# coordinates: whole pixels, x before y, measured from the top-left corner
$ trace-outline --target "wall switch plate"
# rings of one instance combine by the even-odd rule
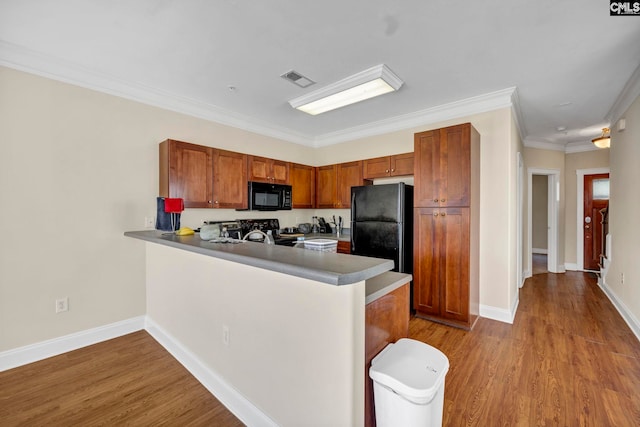
[[[69,301],[68,297],[63,297],[65,298],[56,299],[55,303],[55,307],[56,313],[66,312],[69,308],[68,307]]]
[[[223,342],[226,347],[228,347],[230,343],[230,331],[228,326],[227,325],[223,325]]]
[[[153,216],[147,217],[145,217],[145,228],[154,228],[155,226],[155,219]]]

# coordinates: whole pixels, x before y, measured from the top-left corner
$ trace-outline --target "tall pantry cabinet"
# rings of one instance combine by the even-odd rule
[[[417,316],[471,330],[479,315],[479,218],[480,166],[480,135],[469,123],[414,134],[415,175],[414,175],[414,286],[413,304]]]

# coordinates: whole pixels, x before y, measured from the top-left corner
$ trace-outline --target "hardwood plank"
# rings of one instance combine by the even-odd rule
[[[440,349],[449,357],[451,367],[446,379],[443,426],[633,426],[640,424],[640,343],[598,286],[594,274],[570,272],[565,274],[538,274],[527,280],[520,292],[519,310],[512,325],[481,318],[473,331],[469,332],[415,317],[411,319],[409,336]]]
[[[80,425],[85,426],[102,425],[150,425],[239,426],[244,425],[212,395],[177,361],[144,330],[0,373],[0,426],[35,425],[59,426]]]
[[[451,367],[446,379],[443,426],[640,426],[640,343],[599,288],[593,275],[571,272],[564,274],[541,274],[528,279],[520,294],[519,309],[513,325],[481,318],[472,332],[417,318],[410,320],[409,336],[439,348],[449,357]],[[145,331],[132,334],[28,365],[0,373],[0,426],[34,425],[60,426],[75,425],[189,425],[238,426],[243,425]]]

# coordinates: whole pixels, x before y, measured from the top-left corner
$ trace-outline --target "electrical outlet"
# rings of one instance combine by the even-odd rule
[[[63,297],[65,298],[56,299],[55,303],[55,307],[56,313],[66,312],[69,308],[68,303],[69,305],[69,301],[68,297]]]
[[[228,347],[230,343],[230,331],[228,326],[227,325],[223,325],[223,341],[224,345]]]
[[[145,218],[145,228],[154,228],[155,226],[155,218],[152,216],[148,216],[146,217]]]

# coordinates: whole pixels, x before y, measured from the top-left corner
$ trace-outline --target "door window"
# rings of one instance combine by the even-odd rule
[[[602,178],[600,179],[595,179],[591,182],[593,182],[593,190],[592,192],[594,200],[609,200],[609,178]]]

